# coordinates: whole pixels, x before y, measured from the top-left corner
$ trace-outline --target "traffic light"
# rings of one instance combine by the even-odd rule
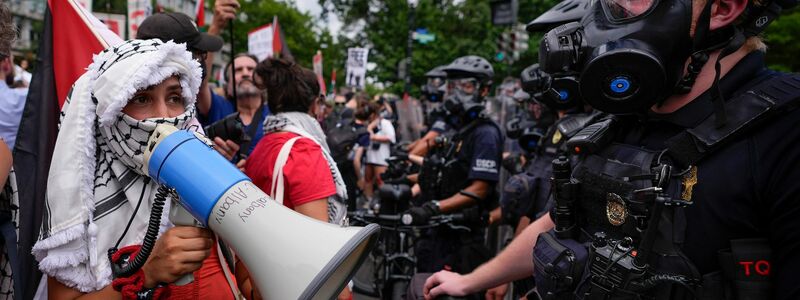
[[[495,57],[496,61],[501,61],[508,60],[509,64],[519,60],[522,53],[528,50],[529,46],[528,45],[529,37],[524,24],[518,24],[518,25],[511,27],[509,31],[504,32],[497,38],[497,47],[498,51]]]
[[[527,51],[529,47],[528,46],[529,36],[523,24],[519,24],[513,28],[511,35],[510,48],[512,53],[511,57],[514,61],[519,60],[521,53]]]
[[[497,53],[495,57],[496,61],[502,61],[506,59],[511,51],[510,35],[509,32],[504,32],[498,37],[497,42]]]

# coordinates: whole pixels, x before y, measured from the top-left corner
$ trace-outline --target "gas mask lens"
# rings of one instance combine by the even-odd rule
[[[478,84],[477,80],[470,78],[464,79],[454,79],[448,81],[448,91],[454,91],[461,92],[458,94],[469,95],[475,95],[478,89]]]
[[[435,91],[439,89],[444,83],[444,80],[441,78],[428,78],[427,83],[427,85],[431,91]]]
[[[604,9],[605,14],[610,21],[615,22],[622,22],[634,19],[647,14],[657,4],[657,0],[600,0]]]

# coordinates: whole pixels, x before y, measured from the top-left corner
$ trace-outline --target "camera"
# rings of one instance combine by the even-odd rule
[[[219,137],[223,140],[230,140],[239,145],[241,145],[251,140],[251,137],[248,136],[245,131],[245,126],[237,111],[204,128],[207,137],[212,140],[217,137]]]

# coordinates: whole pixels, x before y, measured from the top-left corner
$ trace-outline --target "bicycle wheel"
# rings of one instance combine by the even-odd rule
[[[406,295],[408,288],[408,282],[404,280],[396,280],[391,283],[391,298],[388,299],[395,300],[402,300],[406,299]]]
[[[380,261],[374,254],[368,255],[364,262],[356,272],[352,279],[353,283],[353,291],[356,293],[372,297],[380,297],[380,288],[377,284],[378,280],[376,270],[381,270]]]

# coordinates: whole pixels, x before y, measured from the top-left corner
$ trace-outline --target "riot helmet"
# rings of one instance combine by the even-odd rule
[[[492,65],[485,59],[478,56],[471,55],[458,58],[442,69],[447,73],[447,91],[448,95],[445,100],[444,107],[449,112],[448,123],[457,128],[478,118],[482,115],[485,108],[483,102],[483,97],[482,93],[484,89],[490,87],[494,76],[494,71]]]
[[[443,70],[445,66],[443,65],[434,68],[425,74],[425,76],[427,79],[426,84],[422,88],[422,93],[428,101],[433,102],[441,102],[445,96],[446,86],[446,78],[447,74]]]
[[[583,17],[590,9],[592,4],[592,0],[564,0],[559,3],[526,25],[526,30],[533,33],[536,32],[543,32],[551,29],[559,25],[571,22],[580,21]]]

